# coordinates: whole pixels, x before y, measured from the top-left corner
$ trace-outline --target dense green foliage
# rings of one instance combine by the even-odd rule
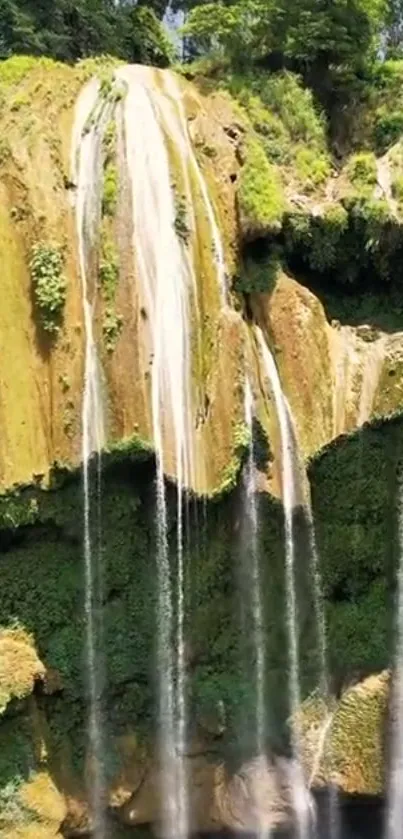
[[[323,274],[328,284],[359,287],[369,290],[385,282],[391,285],[399,284],[399,271],[403,250],[403,229],[392,214],[386,201],[358,195],[342,204],[331,205],[323,215],[314,216],[300,212],[287,214],[284,224],[284,238],[285,256],[291,266],[300,269],[308,268],[314,272]]]
[[[6,57],[12,53],[28,53],[34,55],[48,55],[58,59],[70,61],[86,56],[100,54],[112,54],[127,60],[166,66],[172,55],[172,48],[157,16],[163,13],[163,3],[159,0],[134,5],[129,2],[115,3],[111,0],[0,0],[0,57]]]
[[[30,265],[35,301],[39,311],[42,325],[45,330],[50,333],[58,333],[66,297],[66,283],[63,273],[63,257],[58,247],[44,243],[37,243],[32,249]]]
[[[257,139],[250,137],[245,150],[245,161],[241,171],[241,176],[238,193],[238,203],[240,215],[246,234],[251,230],[254,234],[271,232],[281,227],[282,215],[284,207],[284,199],[281,185],[277,172],[267,159],[264,149]]]
[[[0,550],[2,559],[0,624],[9,626],[16,617],[33,634],[41,660],[59,672],[63,689],[53,696],[44,695],[40,700],[51,732],[50,749],[58,749],[66,738],[73,744],[76,766],[80,766],[85,739],[85,625],[83,609],[82,522],[82,500],[77,477],[68,476],[63,486],[52,491],[28,490],[3,500]],[[113,737],[130,727],[147,735],[152,733],[153,717],[157,704],[154,684],[157,581],[155,542],[154,473],[153,459],[136,442],[135,469],[124,451],[122,459],[111,453],[105,462],[102,498],[103,649],[108,686],[103,698],[107,736]],[[242,533],[239,529],[239,515],[243,488],[208,504],[203,514],[203,505],[192,504],[188,513],[193,523],[185,539],[186,577],[186,629],[189,652],[188,697],[193,721],[223,700],[228,728],[220,744],[225,751],[235,748],[236,731],[241,734],[243,750],[253,747],[254,704],[253,687],[253,634],[248,627],[253,615],[242,611],[240,577],[249,574],[247,517],[242,517]],[[284,736],[287,711],[287,675],[284,615],[283,520],[281,506],[268,497],[261,498],[261,527],[259,548],[264,582],[267,643],[267,682],[275,725],[268,721],[268,733],[280,741]],[[296,522],[301,548],[300,572],[301,618],[306,644],[305,689],[311,687],[315,672],[315,659],[309,642],[312,611],[304,563],[303,522]],[[176,573],[175,487],[168,489],[170,547],[173,581]],[[11,522],[18,521],[20,526],[10,527]],[[93,513],[97,506],[94,494]]]
[[[325,72],[330,68],[347,68],[357,70],[363,66],[363,61],[373,53],[376,41],[387,19],[388,8],[386,0],[342,0],[336,4],[315,0],[284,0],[274,3],[270,0],[239,0],[233,3],[211,3],[199,5],[192,11],[186,25],[186,32],[199,40],[204,47],[218,42],[232,60],[242,63],[253,58],[260,60],[271,58],[280,66],[291,60],[303,69],[314,68],[319,72]]]
[[[337,678],[344,679],[348,673],[364,674],[387,667],[390,659],[396,562],[399,554],[396,512],[396,494],[398,490],[398,477],[402,462],[402,418],[376,424],[330,445],[311,465],[310,471],[315,519],[329,622],[329,645],[332,673]]]

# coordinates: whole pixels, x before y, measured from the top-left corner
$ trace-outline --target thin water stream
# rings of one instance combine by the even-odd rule
[[[102,711],[102,696],[104,676],[102,606],[103,590],[101,560],[101,453],[105,440],[100,366],[93,331],[93,316],[95,293],[91,293],[89,278],[89,256],[92,249],[96,247],[100,213],[102,174],[101,150],[103,133],[108,117],[108,108],[98,101],[99,86],[94,80],[83,89],[77,103],[73,133],[72,156],[72,180],[76,186],[75,201],[76,223],[85,333],[85,357],[82,411],[82,452],[84,507],[84,537],[86,645],[86,673],[88,685],[89,704],[88,736],[92,765],[91,804],[94,826],[93,834],[96,839],[106,839],[106,826],[103,800],[105,791],[105,759],[104,726]],[[95,452],[97,460],[96,481],[96,504],[93,510],[91,479],[92,481],[91,458]],[[96,117],[88,127],[90,118],[96,111]]]
[[[289,700],[291,724],[291,732],[294,761],[292,777],[292,797],[297,820],[298,839],[310,839],[311,809],[300,758],[300,748],[298,728],[295,722],[301,703],[300,687],[298,610],[295,580],[295,552],[293,522],[293,512],[296,502],[296,489],[293,436],[289,418],[290,414],[288,404],[282,390],[277,367],[260,328],[256,326],[255,330],[266,376],[273,395],[280,432],[282,473],[282,495],[284,512],[287,633],[289,653]]]

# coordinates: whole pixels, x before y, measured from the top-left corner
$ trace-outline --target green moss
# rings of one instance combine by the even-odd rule
[[[254,231],[274,231],[279,229],[285,205],[284,196],[278,174],[267,158],[261,144],[256,138],[250,137],[247,142],[245,162],[241,170],[238,194],[238,202],[240,213],[246,227]]]
[[[128,438],[124,438],[109,444],[105,452],[105,456],[107,464],[123,462],[129,460],[148,460],[153,453],[153,449],[150,443],[142,438],[137,434],[133,434]]]

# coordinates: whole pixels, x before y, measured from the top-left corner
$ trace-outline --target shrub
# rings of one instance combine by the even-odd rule
[[[257,138],[251,137],[248,141],[246,149],[246,159],[241,171],[238,192],[238,202],[241,219],[246,232],[259,233],[279,231],[285,204],[282,186],[277,173],[266,157],[263,147]]]
[[[393,143],[397,142],[403,132],[403,110],[398,110],[387,112],[381,111],[376,122],[374,132],[374,140],[377,147],[380,152],[386,151]]]
[[[297,174],[303,183],[306,191],[311,191],[320,186],[325,182],[329,175],[330,171],[329,159],[325,156],[321,156],[314,150],[306,146],[301,146],[296,153],[295,162]]]
[[[102,212],[104,216],[113,216],[116,210],[118,197],[118,171],[116,165],[113,163],[109,163],[106,167],[104,171],[103,191],[102,198]]]
[[[262,100],[267,107],[272,109],[277,114],[288,131],[293,142],[306,142],[312,147],[326,149],[326,124],[323,115],[316,110],[312,92],[303,86],[298,76],[289,72],[280,72],[269,75],[265,74],[260,77],[259,92]]]
[[[246,107],[249,118],[255,131],[260,135],[266,154],[271,161],[278,163],[285,163],[289,161],[290,157],[290,138],[287,130],[279,116],[269,111],[258,96],[251,96],[247,102]]]
[[[108,353],[112,353],[115,348],[123,326],[123,319],[119,314],[118,316],[112,307],[107,307],[104,313],[103,324],[102,328],[103,330],[103,336],[105,347]]]
[[[394,198],[399,201],[403,201],[403,176],[400,175],[395,177],[392,184],[392,193]]]
[[[240,274],[236,279],[234,283],[234,290],[239,293],[267,293],[273,289],[281,266],[278,252],[274,251],[259,259],[247,258],[244,263]]]
[[[371,152],[359,152],[351,157],[347,166],[347,173],[352,182],[358,185],[366,185],[371,186],[376,184],[377,180],[377,168],[375,155]]]
[[[340,205],[335,205],[326,211],[324,217],[316,217],[312,219],[311,248],[309,259],[310,266],[313,270],[324,271],[335,266],[338,258],[338,251],[341,245],[341,240],[348,227],[348,215],[346,210]]]
[[[105,130],[103,138],[104,169],[102,201],[102,214],[105,216],[113,216],[116,210],[118,197],[118,170],[116,164],[116,125],[114,120],[110,120]]]
[[[99,269],[99,277],[104,298],[107,302],[112,303],[114,299],[119,278],[119,262],[116,250],[111,240],[103,238],[102,253]]]
[[[175,197],[175,212],[174,227],[177,235],[187,246],[190,236],[190,229],[188,225],[186,201],[184,196],[180,195]]]
[[[55,335],[59,330],[66,298],[66,283],[63,273],[63,258],[59,247],[43,243],[38,243],[32,247],[30,268],[36,304],[39,310],[42,324],[45,331]]]

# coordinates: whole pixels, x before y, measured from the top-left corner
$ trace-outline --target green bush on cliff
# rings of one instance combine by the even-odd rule
[[[116,210],[118,198],[118,171],[116,163],[116,125],[113,119],[108,124],[105,131],[103,139],[104,167],[102,202],[102,212],[104,216],[113,216]],[[113,81],[113,75],[110,82],[112,87]],[[109,75],[106,79],[109,83]]]
[[[59,331],[66,298],[66,282],[63,272],[63,258],[60,247],[42,242],[34,245],[31,252],[30,268],[35,300],[40,314],[41,322],[45,331],[54,334]]]
[[[377,168],[375,155],[371,152],[359,152],[351,157],[347,166],[347,173],[353,183],[359,186],[361,185],[374,186],[377,181]]]
[[[113,216],[116,210],[118,194],[118,171],[116,165],[112,163],[108,163],[104,171],[103,191],[102,198],[102,211],[104,216]]]
[[[179,239],[186,245],[188,244],[190,236],[190,230],[188,222],[188,215],[185,196],[181,195],[175,194],[175,208],[174,229]]]
[[[265,255],[261,258],[253,258],[248,256],[243,263],[239,274],[234,282],[234,290],[239,293],[267,293],[271,291],[275,285],[276,279],[281,268],[279,252],[275,251]]]
[[[117,288],[119,277],[119,260],[116,248],[113,242],[108,236],[104,235],[102,241],[102,250],[99,268],[99,278],[104,298],[108,303],[113,303]]]
[[[238,204],[241,218],[246,228],[256,232],[277,231],[280,227],[285,204],[281,183],[278,174],[267,158],[261,144],[257,138],[251,136],[247,142],[245,163],[242,167],[238,191]]]
[[[303,183],[306,192],[311,192],[324,184],[330,173],[330,164],[326,155],[318,155],[316,151],[306,146],[302,146],[295,152],[295,166],[298,177]]]
[[[222,84],[241,105],[245,109],[251,124],[259,138],[269,160],[279,165],[292,166],[304,185],[312,188],[319,186],[329,174],[330,167],[326,139],[326,125],[323,115],[316,109],[311,91],[304,87],[299,77],[289,72],[279,72],[270,75],[261,71],[253,71],[244,74],[236,73],[224,73]]]
[[[102,325],[103,338],[105,347],[108,353],[112,353],[115,348],[123,327],[123,318],[116,313],[112,307],[108,306],[105,310]]]
[[[339,258],[339,251],[343,236],[348,228],[348,214],[342,205],[335,204],[328,209],[323,216],[311,216],[305,213],[291,213],[286,216],[284,227],[284,234],[286,253],[291,254],[298,249],[306,254],[306,258],[311,269],[321,272],[336,265]]]

